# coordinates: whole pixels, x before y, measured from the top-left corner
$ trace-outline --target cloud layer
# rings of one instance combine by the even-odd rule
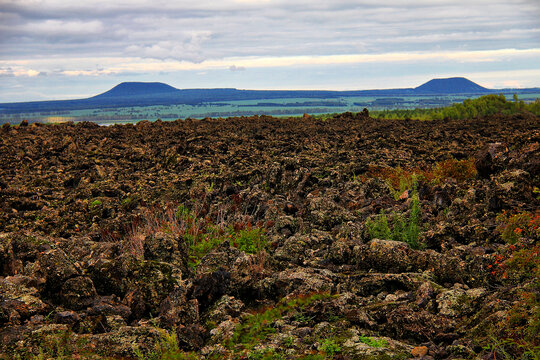
[[[395,70],[417,63],[425,69],[436,68],[437,64],[446,64],[449,70],[457,64],[482,62],[489,63],[485,71],[503,71],[502,64],[513,71],[538,70],[540,61],[540,4],[535,0],[409,1],[341,0],[328,1],[310,0],[225,0],[218,2],[212,0],[186,1],[140,0],[120,1],[88,0],[84,2],[69,2],[61,0],[2,0],[0,4],[0,78],[9,79],[8,89],[0,90],[0,102],[20,97],[10,89],[29,83],[20,79],[34,78],[37,87],[47,83],[43,78],[76,77],[80,83],[83,77],[100,77],[110,82],[137,77],[158,78],[167,74],[174,82],[187,71],[194,71],[187,78],[221,69],[222,73],[214,73],[213,81],[203,76],[195,87],[222,86],[224,81],[233,82],[227,86],[266,88],[271,84],[260,69],[274,69],[294,83],[285,83],[280,88],[309,87],[314,82],[308,78],[314,69],[300,70],[295,78],[284,75],[293,67],[319,67],[318,71],[333,68],[336,72],[344,70],[343,66],[362,66],[367,76],[375,76],[369,71],[378,64],[387,64]],[[336,74],[336,79],[350,77],[354,72]],[[244,80],[250,72],[257,75],[257,79]]]

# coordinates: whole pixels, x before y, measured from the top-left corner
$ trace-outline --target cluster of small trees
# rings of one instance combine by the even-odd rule
[[[503,94],[498,95],[490,94],[474,99],[468,99],[461,103],[454,104],[448,107],[432,109],[396,110],[372,111],[372,117],[399,119],[419,119],[423,120],[440,119],[469,119],[479,117],[487,116],[499,113],[507,115],[527,111],[540,116],[540,99],[527,105],[514,94],[513,101],[508,101]]]

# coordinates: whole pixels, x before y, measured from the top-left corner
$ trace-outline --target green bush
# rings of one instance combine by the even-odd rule
[[[319,347],[318,349],[323,352],[327,355],[331,357],[340,352],[341,352],[341,348],[334,340],[330,339],[325,339]]]
[[[366,224],[371,239],[377,238],[380,239],[400,241],[408,243],[412,249],[417,249],[421,247],[419,240],[421,229],[420,223],[421,221],[421,212],[419,200],[416,191],[414,191],[411,198],[411,202],[408,219],[402,214],[392,213],[392,228],[391,230],[388,224],[388,219],[385,213],[381,209],[381,213],[373,220],[367,219]]]
[[[387,216],[382,209],[380,213],[374,220],[367,219],[366,223],[371,239],[375,238],[384,239],[389,239],[392,237],[392,233],[389,227]]]
[[[244,229],[237,232],[232,231],[233,239],[232,244],[240,250],[244,251],[244,252],[253,254],[258,252],[262,250],[266,247],[267,241],[266,237],[262,228],[251,228],[247,229]]]
[[[370,337],[363,335],[360,336],[360,341],[368,345],[368,346],[380,348],[388,345],[388,343],[385,339],[381,339],[373,337]]]

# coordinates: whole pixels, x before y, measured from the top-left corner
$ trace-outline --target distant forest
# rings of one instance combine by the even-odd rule
[[[372,117],[391,119],[415,119],[426,120],[457,119],[468,119],[492,115],[499,113],[507,115],[527,111],[540,116],[540,99],[528,104],[518,99],[518,96],[514,94],[513,101],[508,101],[503,94],[498,95],[490,94],[474,99],[468,99],[461,103],[457,103],[443,108],[421,109],[402,109],[374,111],[370,113]]]

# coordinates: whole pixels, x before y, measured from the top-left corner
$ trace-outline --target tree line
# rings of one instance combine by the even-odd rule
[[[398,119],[442,120],[443,119],[468,119],[493,115],[500,113],[505,115],[509,115],[522,112],[530,112],[540,117],[540,99],[528,104],[519,99],[515,93],[512,101],[507,100],[503,94],[490,94],[474,99],[468,99],[461,103],[457,103],[443,108],[421,109],[399,109],[393,110],[371,111],[370,115],[375,118]]]

